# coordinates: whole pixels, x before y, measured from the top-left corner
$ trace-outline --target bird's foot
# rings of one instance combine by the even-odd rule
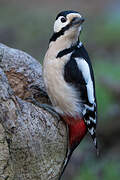
[[[49,99],[47,92],[41,88],[37,85],[32,85],[28,88],[31,90],[32,90],[36,91],[38,95],[43,96]]]
[[[37,101],[33,98],[30,98],[31,102],[32,103],[37,106],[47,111],[54,117],[58,119],[58,121],[61,119],[60,116],[54,109],[51,105],[46,104],[42,104]]]

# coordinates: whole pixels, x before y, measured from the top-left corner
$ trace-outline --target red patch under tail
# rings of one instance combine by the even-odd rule
[[[84,121],[81,117],[77,116],[75,119],[75,117],[65,116],[63,118],[68,125],[69,129],[69,141],[70,149],[74,150],[86,134],[87,132],[87,128]]]

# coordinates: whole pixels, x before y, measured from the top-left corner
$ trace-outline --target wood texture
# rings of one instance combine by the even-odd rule
[[[62,167],[67,151],[67,138],[66,127],[62,120],[60,122],[56,119],[48,112],[32,104],[28,98],[33,98],[37,101],[41,103],[46,103],[50,104],[50,100],[48,98],[44,93],[45,90],[42,78],[42,69],[40,63],[36,61],[33,57],[19,50],[13,49],[6,46],[0,43],[0,180],[51,180],[49,179],[57,180],[60,174]],[[39,90],[42,89],[43,93]]]

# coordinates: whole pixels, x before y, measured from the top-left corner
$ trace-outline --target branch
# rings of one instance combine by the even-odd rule
[[[67,138],[66,127],[64,123],[52,117],[52,115],[46,111],[34,105],[30,102],[26,101],[26,99],[34,98],[37,101],[41,103],[50,103],[49,99],[44,93],[45,90],[42,78],[42,69],[40,64],[33,58],[29,55],[21,51],[10,48],[0,43],[0,180],[38,180],[48,180],[52,179],[57,180],[61,172],[63,163],[66,155],[67,147]]]

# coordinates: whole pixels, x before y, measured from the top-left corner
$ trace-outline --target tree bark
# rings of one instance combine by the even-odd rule
[[[30,98],[34,98],[37,102],[50,104],[50,100],[48,98],[44,93],[45,89],[42,77],[42,69],[40,63],[28,54],[18,50],[10,48],[0,43],[0,180],[51,180],[49,179],[57,180],[61,172],[63,163],[67,152],[67,134],[66,127],[63,121],[60,121],[53,117],[50,113],[35,105],[30,102]],[[43,90],[43,92],[39,90]]]

